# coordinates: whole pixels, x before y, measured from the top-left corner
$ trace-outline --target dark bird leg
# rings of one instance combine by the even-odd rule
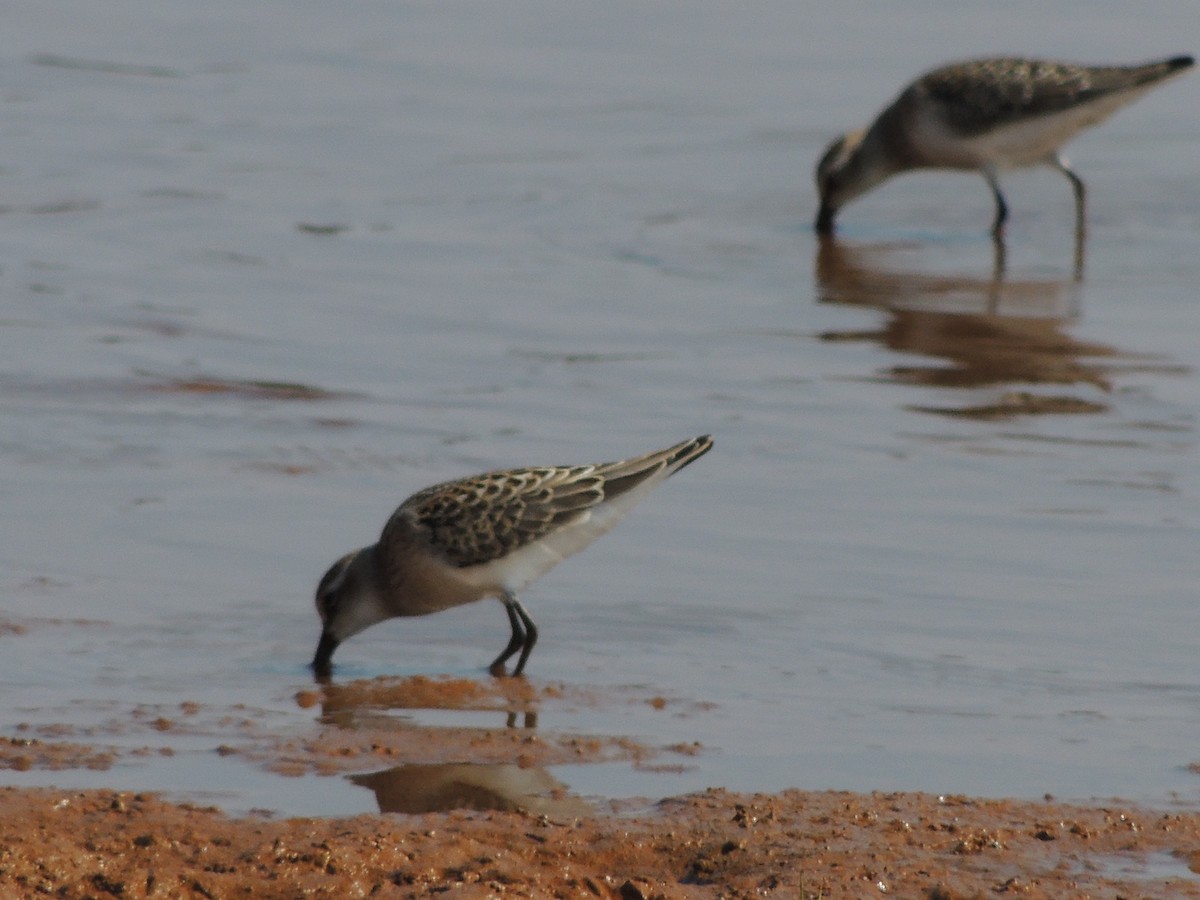
[[[511,637],[507,646],[488,668],[491,674],[500,676],[505,674],[504,666],[509,658],[525,645],[526,636],[520,620],[510,597],[506,595],[502,600],[511,626]]]
[[[517,664],[512,673],[515,677],[522,674],[528,658],[538,638],[538,629],[526,611],[516,598],[512,596],[511,601],[525,628],[525,643]]]
[[[521,674],[532,649],[538,638],[537,627],[514,595],[506,593],[502,598],[512,631],[510,641],[504,650],[490,665],[489,670],[493,675],[500,676],[505,674],[505,664],[518,650],[522,651],[512,675],[516,676]]]
[[[1075,237],[1075,275],[1077,281],[1082,279],[1084,255],[1084,245],[1086,230],[1086,189],[1083,181],[1070,167],[1068,161],[1060,155],[1056,154],[1050,158],[1050,164],[1064,174],[1071,182],[1075,199],[1076,222]]]
[[[996,211],[991,232],[994,237],[999,238],[1003,232],[1003,228],[1008,216],[1008,208],[1002,193],[994,170],[989,167],[984,169],[982,173],[990,188],[994,198]]]
[[[1060,155],[1056,154],[1050,158],[1050,164],[1064,174],[1071,182],[1075,198],[1076,216],[1076,232],[1078,236],[1083,235],[1086,226],[1085,212],[1086,189],[1082,179],[1070,168],[1066,159]]]

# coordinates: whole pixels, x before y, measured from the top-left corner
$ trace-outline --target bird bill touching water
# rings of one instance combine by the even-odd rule
[[[1192,56],[1181,56],[1136,66],[1086,66],[1060,62],[1017,58],[982,59],[949,65],[930,71],[907,86],[868,128],[846,133],[833,142],[817,164],[816,176],[820,205],[815,224],[818,233],[831,233],[837,213],[847,204],[896,174],[927,167],[980,171],[992,190],[996,211],[991,231],[999,236],[1009,212],[998,182],[999,170],[1042,164],[1058,169],[1070,180],[1075,196],[1077,233],[1084,230],[1085,187],[1061,154],[1061,147],[1078,132],[1097,124],[1160,83],[1192,67]]]
[[[498,597],[504,605],[511,629],[510,642],[489,667],[493,674],[503,674],[508,659],[520,652],[513,675],[521,675],[538,636],[537,628],[517,597],[517,592],[569,555],[577,553],[618,522],[653,487],[709,450],[713,441],[707,435],[661,450],[617,462],[563,467],[541,467],[496,471],[432,486],[409,497],[391,516],[376,544],[349,553],[334,563],[318,584],[315,601],[323,628],[311,666],[319,677],[329,676],[333,653],[346,639],[385,619],[423,615],[490,597]]]

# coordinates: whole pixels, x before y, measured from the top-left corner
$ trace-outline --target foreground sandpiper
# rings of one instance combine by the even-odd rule
[[[1014,58],[981,59],[949,65],[932,71],[912,82],[867,128],[845,134],[832,143],[818,163],[816,176],[821,205],[814,225],[819,233],[831,233],[839,209],[895,174],[921,168],[976,170],[988,181],[996,203],[993,233],[1000,234],[1008,211],[996,177],[999,170],[1039,164],[1051,165],[1069,178],[1075,194],[1077,231],[1083,232],[1085,187],[1059,152],[1062,145],[1084,128],[1096,125],[1155,86],[1193,66],[1192,56],[1180,56],[1131,67],[1077,65],[1063,62]]]
[[[389,618],[424,615],[491,596],[503,601],[511,627],[511,640],[490,667],[493,674],[502,675],[507,660],[521,651],[512,675],[521,675],[539,633],[515,594],[541,575],[606,532],[656,485],[706,452],[713,446],[710,436],[703,436],[632,459],[591,465],[527,468],[492,472],[432,486],[411,496],[393,513],[376,544],[351,552],[336,562],[321,579],[315,597],[323,628],[312,664],[318,677],[330,674],[332,654],[341,642],[374,624]]]

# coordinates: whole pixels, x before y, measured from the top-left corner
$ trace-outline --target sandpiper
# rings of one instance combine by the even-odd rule
[[[653,487],[709,450],[713,441],[706,435],[631,459],[591,465],[527,468],[497,471],[435,485],[412,495],[392,514],[376,544],[351,552],[337,561],[321,579],[315,597],[323,627],[312,665],[318,676],[329,675],[332,655],[340,643],[374,624],[390,618],[423,615],[490,597],[500,598],[511,625],[511,641],[490,666],[492,674],[504,675],[506,661],[521,651],[512,675],[521,675],[539,632],[515,594],[564,558],[579,551],[617,523]]]
[[[1192,56],[1179,56],[1129,67],[1077,65],[1063,62],[1017,58],[995,58],[961,62],[936,69],[914,80],[867,128],[847,133],[832,143],[818,163],[816,176],[821,205],[814,225],[819,233],[831,233],[836,215],[843,206],[895,174],[919,168],[944,168],[980,171],[993,192],[996,210],[992,231],[999,236],[1007,216],[1007,206],[996,179],[999,170],[1042,163],[1061,171],[1072,183],[1076,204],[1076,227],[1083,233],[1085,186],[1060,153],[1062,145],[1084,128],[1095,125],[1158,84],[1192,67]]]

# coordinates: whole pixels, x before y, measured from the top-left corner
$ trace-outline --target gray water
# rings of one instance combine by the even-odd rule
[[[538,728],[704,745],[679,773],[614,764],[554,768],[553,776],[584,797],[664,796],[705,787],[895,789],[1196,804],[1200,686],[1197,591],[1200,217],[1200,122],[1194,73],[1153,93],[1071,145],[1070,158],[1091,188],[1085,273],[1073,279],[1070,186],[1050,170],[1005,178],[1011,215],[1005,272],[995,275],[988,190],[977,176],[936,173],[901,177],[845,211],[838,243],[822,252],[813,233],[812,165],[834,133],[867,120],[915,73],[950,58],[1011,51],[1117,63],[1194,50],[1195,4],[843,4],[279,3],[9,5],[0,28],[0,490],[7,522],[0,548],[0,732],[173,750],[125,757],[111,770],[4,772],[5,783],[159,788],[241,809],[344,813],[377,808],[372,794],[340,778],[285,779],[213,750],[222,739],[136,726],[190,701],[214,718],[235,709],[284,734],[316,730],[318,712],[295,704],[318,633],[312,588],[337,555],[373,540],[395,503],[429,483],[496,467],[618,459],[711,431],[715,451],[661,488],[611,534],[534,585],[523,598],[542,629],[530,679],[666,696],[685,713],[626,703],[543,711]],[[339,650],[338,680],[424,673],[477,678],[507,637],[503,611],[489,603],[373,628]],[[994,417],[1026,393],[1053,399],[1059,410]]]

